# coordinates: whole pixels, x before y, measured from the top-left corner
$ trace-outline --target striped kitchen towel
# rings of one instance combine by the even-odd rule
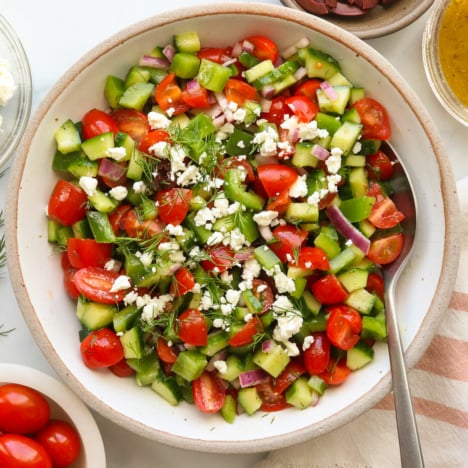
[[[461,250],[459,272],[447,313],[429,347],[409,376],[426,468],[468,468],[468,177],[457,183],[461,212]],[[392,468],[400,466],[397,432],[392,395],[388,395],[378,405],[344,427],[305,443],[272,452],[262,461],[256,464],[255,468]]]

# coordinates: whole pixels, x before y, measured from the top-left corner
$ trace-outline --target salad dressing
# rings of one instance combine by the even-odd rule
[[[468,36],[468,0],[453,0],[448,6],[446,11],[443,16],[439,33],[439,55],[441,66],[444,76],[453,92],[464,106],[468,107],[468,43],[466,39]]]

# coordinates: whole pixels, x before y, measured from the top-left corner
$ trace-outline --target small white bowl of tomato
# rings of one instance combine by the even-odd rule
[[[99,430],[91,413],[78,397],[61,382],[42,372],[22,365],[0,363],[0,467],[47,468],[102,468],[106,467],[104,446]]]

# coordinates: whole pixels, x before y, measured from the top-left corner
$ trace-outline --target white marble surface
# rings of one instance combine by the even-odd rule
[[[82,0],[78,2],[68,2],[61,0],[38,2],[31,0],[0,0],[0,12],[16,30],[29,57],[34,84],[33,111],[54,83],[81,55],[111,34],[139,20],[174,8],[191,6],[202,2],[198,0],[174,0],[170,2],[141,0]],[[441,106],[433,95],[425,78],[421,54],[421,43],[422,33],[428,13],[407,28],[388,36],[367,41],[392,63],[415,89],[437,123],[448,153],[457,181],[468,174],[468,161],[465,157],[468,129],[456,122]],[[261,458],[263,454],[237,455],[223,455],[195,453],[164,446],[137,436],[96,415],[105,443],[109,468],[129,466],[141,468],[153,467],[170,468],[185,466],[211,468],[222,464],[223,468],[248,468]],[[7,337],[0,337],[0,362],[13,362],[31,366],[54,375],[54,372],[36,345],[18,309],[6,271],[0,280],[0,324],[4,324],[5,329],[16,329]],[[8,172],[0,180],[0,211],[3,207],[6,195]],[[263,0],[264,3],[280,4],[280,0]],[[220,3],[224,0],[211,0],[211,3]]]

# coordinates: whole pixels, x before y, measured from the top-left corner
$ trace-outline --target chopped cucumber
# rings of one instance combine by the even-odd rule
[[[246,388],[241,388],[238,393],[238,402],[248,415],[252,415],[259,410],[262,404],[262,401],[255,387],[250,387]]]
[[[360,341],[351,349],[347,351],[346,362],[347,367],[352,370],[356,370],[362,368],[373,360],[374,355],[374,351],[372,347],[361,341]]]
[[[278,377],[281,372],[282,372],[289,362],[290,358],[287,353],[282,346],[278,344],[274,344],[273,349],[266,352],[260,350],[256,352],[253,358],[253,362],[263,369],[267,372],[274,377]]]
[[[97,330],[113,323],[113,319],[117,311],[117,307],[114,305],[104,304],[88,301],[82,296],[80,296],[77,301],[77,305],[76,314],[81,323],[89,330]]]

